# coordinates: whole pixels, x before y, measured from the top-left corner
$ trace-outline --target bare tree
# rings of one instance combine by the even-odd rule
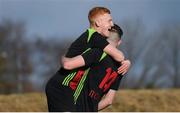
[[[160,88],[179,87],[178,83],[179,83],[180,78],[179,77],[179,52],[179,32],[180,34],[179,25],[177,24],[163,24],[156,29],[153,30],[149,32],[146,32],[145,28],[142,22],[143,21],[135,21],[127,20],[127,24],[125,21],[124,29],[127,30],[124,35],[124,40],[125,40],[122,44],[124,51],[128,54],[126,54],[128,58],[132,61],[132,66],[128,73],[124,78],[123,83],[122,81],[121,87],[130,88]]]
[[[167,45],[170,49],[170,54],[171,52],[170,56],[171,60],[170,59],[169,64],[173,67],[174,73],[173,77],[174,79],[173,78],[174,87],[180,87],[179,81],[180,79],[179,74],[180,76],[179,72],[180,58],[179,60],[180,56],[180,49],[179,51],[180,45],[180,35],[179,37],[180,31],[180,24],[170,24],[169,26],[169,24],[165,26],[164,29],[165,33],[167,36],[166,40],[165,40],[167,43]]]
[[[26,74],[24,73],[30,73],[29,67],[30,68],[31,66],[29,62],[28,61],[30,60],[28,60],[30,56],[28,56],[28,48],[27,43],[23,40],[25,37],[25,30],[24,26],[25,26],[23,22],[16,22],[16,23],[10,20],[3,20],[0,25],[1,27],[0,31],[1,33],[2,38],[4,39],[2,43],[4,54],[6,54],[7,63],[6,64],[6,73],[4,73],[4,79],[6,80],[6,84],[7,82],[9,88],[5,88],[10,90],[5,92],[23,92],[23,78],[25,78]]]

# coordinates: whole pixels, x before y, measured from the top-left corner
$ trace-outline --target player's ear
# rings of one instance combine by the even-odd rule
[[[98,22],[95,22],[95,26],[98,27],[99,27],[97,23]]]
[[[100,21],[98,20],[95,21],[95,26],[98,27],[100,26]]]
[[[120,45],[122,41],[120,39],[118,42],[118,47]]]

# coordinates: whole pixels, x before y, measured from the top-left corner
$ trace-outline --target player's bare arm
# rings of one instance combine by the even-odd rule
[[[122,62],[124,59],[124,54],[119,50],[115,47],[109,44],[109,45],[106,46],[103,51],[105,52],[112,57],[114,57],[112,58],[118,62]]]
[[[85,62],[82,56],[80,55],[78,55],[78,56],[70,58],[64,57],[62,57],[62,65],[64,68],[65,69],[70,70],[84,66],[85,66]],[[126,74],[129,69],[129,68],[131,64],[129,60],[124,60],[123,62],[122,60],[122,64],[118,69],[118,73],[123,75]]]
[[[65,69],[70,70],[80,67],[85,66],[85,62],[82,56],[80,55],[77,56],[72,58],[62,57],[62,64]]]
[[[116,90],[114,90],[110,89],[103,99],[98,103],[98,110],[101,110],[111,105],[115,96]]]

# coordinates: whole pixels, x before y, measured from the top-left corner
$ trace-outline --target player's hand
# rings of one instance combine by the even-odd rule
[[[118,73],[123,75],[126,74],[129,69],[131,65],[131,62],[129,60],[125,60],[120,63],[122,64],[118,69]]]

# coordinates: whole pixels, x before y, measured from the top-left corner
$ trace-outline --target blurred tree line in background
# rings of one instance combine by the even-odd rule
[[[70,45],[75,39],[64,37],[59,38],[49,37],[44,41],[41,36],[36,35],[34,36],[36,40],[28,40],[26,33],[26,28],[25,22],[14,22],[5,18],[4,20],[0,22],[0,93],[18,93],[36,91],[44,91],[44,88],[47,81],[58,69],[60,66],[60,56],[64,54],[67,50]],[[167,23],[159,25],[156,29],[148,30],[145,25],[142,21],[137,19],[138,20],[127,20],[123,22],[119,22],[124,31],[124,35],[122,38],[122,43],[120,48],[125,54],[126,58],[130,59],[132,63],[132,66],[129,71],[122,80],[120,88],[176,88],[180,87],[180,49],[180,24]]]

